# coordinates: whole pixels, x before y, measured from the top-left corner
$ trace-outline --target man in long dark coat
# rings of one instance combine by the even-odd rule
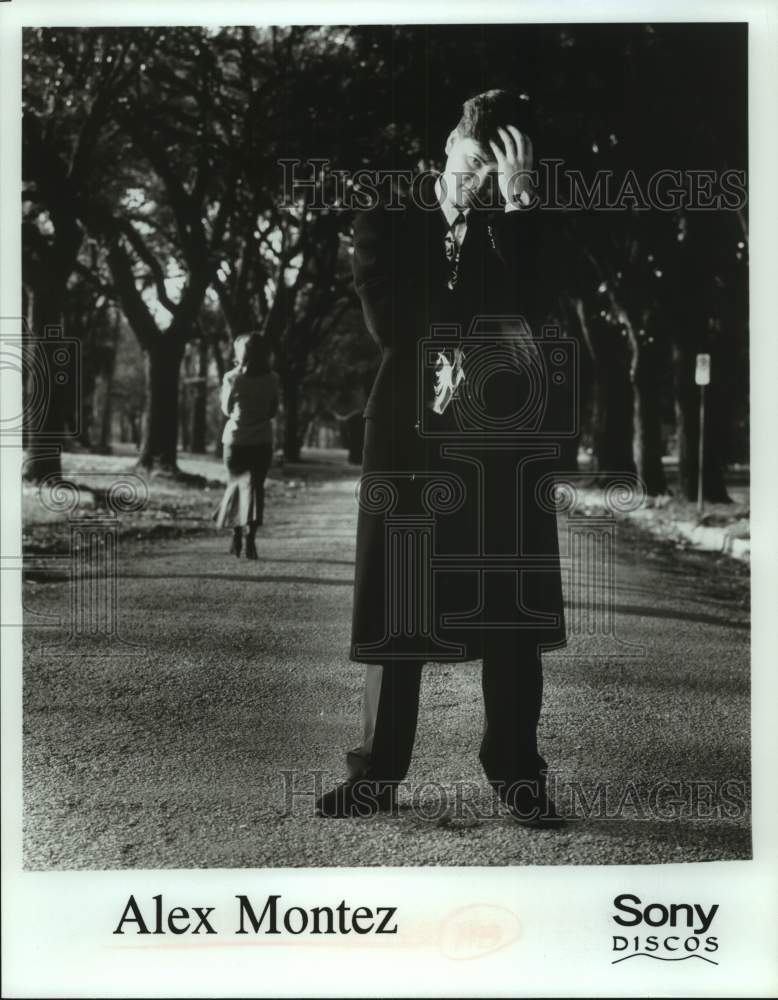
[[[559,820],[545,790],[546,763],[538,753],[536,735],[542,695],[541,650],[566,644],[553,484],[560,410],[570,403],[556,382],[569,383],[566,354],[541,331],[549,283],[542,222],[532,203],[530,139],[515,127],[521,105],[505,91],[492,91],[465,102],[461,121],[448,137],[445,173],[422,175],[369,210],[355,213],[353,271],[367,327],[382,349],[382,362],[365,409],[363,474],[360,480],[351,659],[368,664],[363,704],[363,743],[347,755],[349,779],[317,800],[319,815],[330,817],[366,815],[391,807],[410,763],[417,719],[422,664],[481,659],[486,722],[480,758],[490,782],[515,817],[535,825],[555,825]]]

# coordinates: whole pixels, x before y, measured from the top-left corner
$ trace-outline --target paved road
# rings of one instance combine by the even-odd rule
[[[228,557],[224,535],[124,545],[120,560],[119,619],[128,655],[82,655],[93,648],[80,640],[71,656],[43,648],[62,641],[63,632],[30,616],[26,637],[25,700],[25,857],[28,868],[162,868],[345,865],[486,865],[643,863],[749,857],[749,695],[748,580],[742,568],[705,553],[680,553],[646,540],[622,523],[617,538],[616,630],[620,647],[606,637],[574,636],[567,651],[546,655],[546,698],[539,736],[561,807],[580,816],[561,832],[523,830],[497,810],[476,758],[482,725],[478,664],[425,667],[416,754],[398,814],[365,820],[326,821],[313,817],[310,789],[341,776],[343,751],[358,740],[361,666],[347,662],[355,522],[354,479],[315,485],[269,510],[256,564]],[[33,613],[66,616],[71,592],[65,581],[27,584],[25,604]],[[587,601],[579,580],[566,580],[570,621]]]

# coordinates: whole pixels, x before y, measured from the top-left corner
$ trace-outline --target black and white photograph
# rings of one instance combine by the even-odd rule
[[[151,948],[157,933],[196,952],[229,935],[279,935],[298,945],[351,935],[394,948],[409,910],[392,903],[391,878],[508,879],[604,876],[599,909],[603,976],[625,970],[667,995],[717,990],[737,923],[704,871],[747,874],[758,861],[752,774],[769,762],[755,743],[751,600],[765,604],[751,577],[754,351],[750,118],[749,45],[755,27],[746,20],[669,17],[568,19],[460,16],[332,22],[264,17],[261,4],[187,25],[169,2],[170,24],[63,16],[20,25],[18,175],[2,166],[3,201],[11,203],[17,278],[0,314],[2,495],[19,523],[3,537],[4,641],[18,643],[18,864],[22,877],[121,878],[102,919],[106,948]],[[521,946],[529,920],[473,896],[470,913],[443,925],[440,947],[451,963]],[[299,995],[375,995],[393,985],[333,978]],[[231,872],[228,912],[195,885],[222,869]],[[192,888],[181,897],[132,879],[188,871]],[[330,875],[312,892],[265,888],[310,872]],[[764,996],[778,981],[766,952],[749,989]],[[484,980],[482,995],[525,995],[526,983]],[[235,979],[222,995],[271,995]],[[140,983],[115,983],[116,995],[150,995]],[[672,885],[687,870],[698,895]]]

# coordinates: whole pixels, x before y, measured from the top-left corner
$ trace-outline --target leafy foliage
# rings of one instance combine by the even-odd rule
[[[188,343],[205,344],[221,372],[227,360],[230,335],[261,328],[272,342],[285,393],[288,456],[296,455],[310,418],[359,405],[374,362],[355,309],[349,264],[351,214],[342,205],[323,211],[311,207],[327,180],[320,174],[292,199],[285,186],[284,161],[327,160],[332,170],[442,166],[443,145],[466,96],[496,86],[512,86],[525,97],[523,127],[533,136],[536,158],[556,158],[588,178],[603,170],[622,180],[631,173],[640,189],[657,170],[745,170],[747,166],[745,29],[727,24],[510,25],[73,28],[25,29],[23,96],[23,241],[25,286],[32,302],[74,300],[117,305],[151,363],[178,368]],[[636,440],[642,422],[675,417],[690,435],[695,431],[669,375],[701,349],[734,374],[717,394],[713,432],[719,458],[734,457],[744,443],[727,437],[725,425],[743,425],[747,415],[747,217],[744,211],[647,210],[636,196],[632,209],[568,212],[557,249],[562,271],[558,317],[589,348],[587,412],[596,432],[607,425],[603,373],[617,359],[635,401]],[[175,460],[176,437],[153,423],[150,382],[145,447],[149,459]],[[653,391],[662,398],[659,416],[640,408]],[[613,422],[633,421],[633,413],[610,409]],[[607,463],[608,447],[595,432],[593,439]],[[161,409],[162,423],[177,416]]]

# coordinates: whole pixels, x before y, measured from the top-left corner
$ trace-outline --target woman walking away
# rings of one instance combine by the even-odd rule
[[[245,531],[245,554],[247,559],[257,559],[255,540],[256,529],[263,521],[265,479],[272,460],[273,448],[273,429],[271,421],[278,409],[279,381],[277,373],[271,369],[268,348],[259,333],[243,333],[234,340],[235,367],[224,375],[221,393],[221,407],[228,420],[223,432],[223,456],[228,478],[224,496],[214,518],[218,527],[233,527],[233,538],[230,552],[239,558]]]

